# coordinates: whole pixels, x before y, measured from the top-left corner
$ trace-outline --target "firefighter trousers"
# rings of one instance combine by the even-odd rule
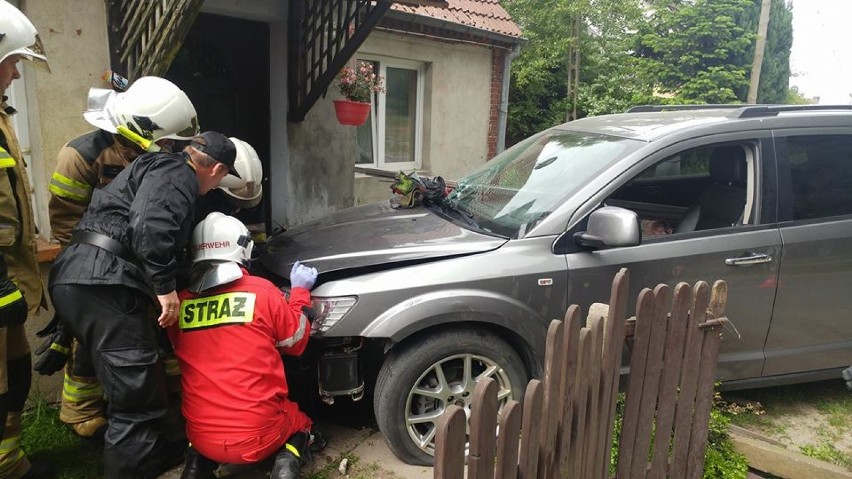
[[[30,352],[23,323],[20,325],[0,328],[0,428],[2,439],[0,443],[0,479],[17,479],[30,470],[30,464],[20,446],[22,429],[21,412],[25,404],[31,384],[31,361]]]
[[[93,368],[108,401],[107,412],[108,426],[104,438],[104,470],[106,479],[153,478],[164,470],[164,463],[172,461],[175,455],[182,452],[173,445],[168,445],[160,435],[161,420],[167,412],[167,400],[163,364],[159,359],[156,321],[152,320],[151,299],[141,291],[120,285],[95,285],[61,284],[52,286],[50,291],[53,303],[62,309],[63,320],[92,359]]]

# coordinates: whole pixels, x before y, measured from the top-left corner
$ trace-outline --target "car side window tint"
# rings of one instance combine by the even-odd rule
[[[707,230],[753,223],[753,202],[755,187],[755,147],[750,144],[721,144],[686,150],[657,163],[620,188],[606,203],[611,205],[624,207],[637,213],[640,219],[643,238],[648,238],[700,230]]]
[[[817,135],[792,137],[786,138],[789,165],[790,167],[792,214],[794,220],[813,219],[852,214],[852,135]]]

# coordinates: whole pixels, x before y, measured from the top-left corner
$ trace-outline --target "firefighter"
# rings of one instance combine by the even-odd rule
[[[117,93],[112,90],[96,88],[90,89],[88,104],[89,108],[84,114],[85,120],[99,129],[82,135],[70,141],[60,150],[49,188],[51,195],[48,203],[52,235],[64,247],[68,245],[72,230],[82,216],[91,199],[92,191],[106,185],[135,158],[145,152],[139,146],[118,134],[116,128],[122,122],[138,133],[146,124],[156,125],[149,138],[167,152],[178,142],[187,142],[199,132],[196,110],[187,95],[170,81],[157,77],[142,77],[135,81],[126,92]],[[50,375],[65,366],[62,398],[59,418],[81,437],[98,439],[103,436],[107,423],[104,412],[103,393],[85,349],[76,347],[56,316],[47,327],[37,333],[38,337],[48,337],[36,351],[37,359],[34,369],[42,375]]]
[[[254,246],[248,229],[236,218],[213,212],[195,227],[192,240],[193,264],[190,286],[181,292],[180,320],[167,330],[183,372],[183,408],[190,444],[182,479],[213,479],[217,463],[250,464],[274,457],[271,479],[297,478],[309,450],[315,451],[324,446],[324,439],[311,433],[312,420],[288,399],[288,388],[281,354],[300,355],[308,344],[310,325],[302,309],[310,304],[310,291],[317,278],[317,270],[295,262],[290,276],[291,286],[289,303],[271,281],[249,275],[246,269]]]
[[[159,435],[159,427],[167,406],[164,372],[160,363],[158,337],[155,321],[164,328],[177,320],[178,295],[175,291],[178,255],[185,246],[191,231],[196,198],[216,188],[227,174],[240,177],[234,168],[236,152],[233,142],[220,133],[208,131],[194,137],[182,153],[146,153],[135,160],[104,187],[95,189],[88,208],[73,231],[71,241],[54,262],[48,287],[55,304],[62,304],[62,321],[93,360],[92,364],[110,406],[107,412],[108,425],[104,437],[104,469],[106,478],[154,478],[183,459],[185,443],[168,443]],[[161,309],[157,316],[150,312],[156,305]]]
[[[0,478],[31,478],[54,477],[53,467],[45,463],[30,463],[21,449],[21,413],[29,392],[31,381],[31,364],[30,351],[24,327],[27,317],[35,314],[40,306],[45,306],[43,288],[36,258],[36,236],[30,200],[31,196],[24,161],[10,117],[16,111],[6,103],[7,97],[3,95],[0,107],[0,437]],[[0,0],[0,93],[5,93],[14,80],[20,78],[17,64],[22,58],[47,68],[47,61],[35,27],[19,10],[8,3]]]

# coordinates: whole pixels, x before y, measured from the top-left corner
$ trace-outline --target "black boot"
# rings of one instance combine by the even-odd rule
[[[201,455],[194,448],[190,447],[186,455],[185,464],[183,472],[180,479],[215,479],[214,472],[218,466],[217,463]]]
[[[274,464],[270,475],[270,479],[299,479],[302,466],[307,462],[309,451],[310,434],[306,431],[301,431],[292,435],[288,440],[284,447],[280,449],[275,458]]]

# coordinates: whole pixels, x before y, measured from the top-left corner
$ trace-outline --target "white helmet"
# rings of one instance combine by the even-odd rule
[[[195,108],[185,93],[173,83],[163,78],[150,76],[138,78],[125,92],[116,93],[112,90],[92,87],[89,92],[87,111],[84,112],[84,117],[92,126],[117,134],[117,127],[123,125],[146,139],[154,141],[164,138],[183,140],[190,140],[200,131]]]
[[[219,212],[212,212],[194,228],[192,240],[193,263],[205,261],[233,262],[247,265],[251,257],[253,242],[249,231],[245,225],[238,219]]]
[[[224,177],[218,187],[228,195],[230,200],[240,208],[251,208],[260,203],[262,195],[262,179],[263,175],[261,162],[254,148],[248,143],[236,138],[230,137],[236,148],[236,156],[234,167],[240,176],[239,178],[230,174]]]
[[[15,7],[4,0],[0,0],[0,61],[5,60],[8,56],[17,54],[50,71],[44,49],[35,27],[25,15]]]

